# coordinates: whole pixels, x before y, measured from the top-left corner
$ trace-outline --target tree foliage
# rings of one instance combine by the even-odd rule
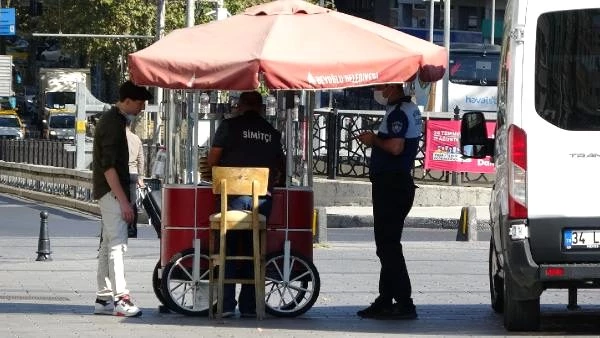
[[[43,14],[38,17],[32,17],[24,10],[20,11],[19,30],[25,34],[35,32],[80,34],[156,36],[157,24],[157,0],[43,0]],[[119,67],[118,62],[130,53],[148,46],[155,39],[123,39],[101,38],[68,38],[64,37],[59,39],[63,48],[73,55],[81,55],[82,67],[101,62],[108,68]],[[185,27],[187,0],[165,0],[165,34],[175,29]],[[215,3],[201,1],[197,1],[195,8],[195,24],[205,23],[214,20]],[[263,3],[269,2],[269,0],[225,0],[224,5],[232,15],[238,14],[248,7]],[[314,4],[319,0],[309,0]]]
[[[104,75],[117,81],[123,77],[127,71],[126,61],[128,54],[144,48],[153,43],[157,34],[157,9],[159,0],[6,0],[1,3],[17,8],[17,34],[27,39],[30,43],[30,65],[34,65],[39,48],[59,41],[63,53],[70,54],[75,61],[74,66],[86,68],[99,65]],[[186,14],[187,0],[165,0],[165,34],[186,26]],[[215,15],[216,3],[198,0],[195,3],[195,24],[202,24],[216,19]],[[224,0],[224,6],[232,16],[238,14],[247,8],[255,5],[270,2],[270,0]],[[31,33],[49,33],[109,35],[126,35],[151,36],[147,39],[137,38],[64,37],[34,37]],[[27,70],[28,79],[36,79],[35,66]],[[41,12],[37,13],[32,12],[32,3],[41,4]],[[325,5],[331,9],[332,0],[325,0]],[[312,3],[319,3],[319,0],[307,0]]]

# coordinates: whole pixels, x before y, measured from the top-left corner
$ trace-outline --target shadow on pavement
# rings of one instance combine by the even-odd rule
[[[269,316],[261,322],[250,318],[231,318],[218,321],[202,317],[191,317],[173,313],[159,313],[157,308],[143,308],[144,315],[139,318],[113,318],[123,324],[152,325],[172,325],[180,327],[235,328],[245,328],[259,331],[268,334],[268,329],[279,330],[338,332],[346,334],[357,333],[391,333],[439,335],[470,335],[485,336],[510,334],[502,328],[502,316],[493,313],[488,305],[454,304],[418,305],[419,320],[384,320],[360,319],[354,313],[362,307],[356,306],[314,307],[302,316],[294,318],[281,318]],[[597,309],[572,313],[561,311],[555,306],[548,311],[542,313],[541,331],[533,333],[509,333],[513,335],[524,335],[541,334],[554,336],[575,333],[597,333],[600,329],[600,313]],[[69,315],[80,316],[84,315],[88,320],[110,320],[111,316],[92,315],[93,305],[82,305],[51,303],[0,303],[0,313],[61,316]]]

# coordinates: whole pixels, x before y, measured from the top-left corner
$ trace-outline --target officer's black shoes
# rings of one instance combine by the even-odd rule
[[[417,317],[416,309],[414,305],[406,305],[398,303],[392,304],[391,300],[386,301],[378,297],[370,306],[364,309],[357,312],[357,315],[362,318],[381,319],[416,319]]]
[[[392,311],[389,317],[391,317],[388,319],[407,319],[405,320],[417,319],[417,315],[416,308],[413,304],[408,305],[404,305],[399,303],[396,303],[392,305]]]
[[[392,300],[382,300],[379,296],[370,306],[364,309],[357,312],[357,315],[362,318],[376,318],[383,315],[392,313]]]

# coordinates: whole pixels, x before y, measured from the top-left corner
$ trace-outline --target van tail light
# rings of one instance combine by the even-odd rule
[[[527,151],[526,134],[522,129],[512,124],[508,130],[508,186],[509,190],[508,203],[508,219],[526,219],[528,215],[527,206]]]
[[[565,271],[564,268],[560,267],[547,267],[545,270],[545,276],[548,277],[562,277],[565,275]]]

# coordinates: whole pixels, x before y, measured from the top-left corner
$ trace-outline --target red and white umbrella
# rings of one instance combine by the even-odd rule
[[[441,79],[447,67],[447,52],[444,48],[388,27],[366,20],[334,11],[299,0],[280,0],[250,8],[242,13],[223,20],[176,30],[150,46],[129,55],[129,67],[131,78],[136,84],[176,89],[199,89],[252,90],[258,88],[262,78],[269,89],[317,90],[365,86],[377,84],[408,81],[416,75],[422,80],[429,82]]]

